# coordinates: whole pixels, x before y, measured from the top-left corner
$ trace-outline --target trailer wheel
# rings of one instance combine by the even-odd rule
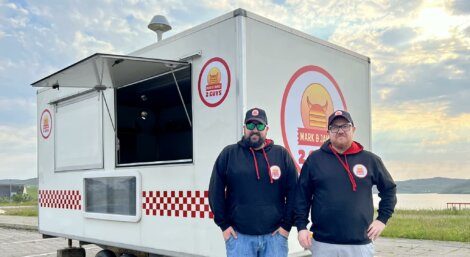
[[[127,253],[123,253],[120,257],[137,257],[135,255]]]
[[[115,253],[109,250],[102,250],[96,254],[95,257],[116,257],[116,255],[114,254]]]

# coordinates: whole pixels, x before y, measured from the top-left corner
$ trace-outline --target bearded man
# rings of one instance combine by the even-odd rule
[[[288,152],[284,147],[277,145],[271,140],[266,138],[268,130],[268,124],[266,112],[259,108],[253,108],[246,112],[244,124],[244,134],[240,142],[225,147],[218,157],[214,165],[209,186],[209,200],[216,224],[220,227],[226,247],[227,256],[260,257],[266,256],[273,257],[286,257],[288,253],[288,246],[287,241],[293,222],[293,215],[294,199],[297,176],[295,165]]]

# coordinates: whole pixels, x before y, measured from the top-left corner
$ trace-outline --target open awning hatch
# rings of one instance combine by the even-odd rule
[[[96,88],[100,89],[111,88],[117,88],[151,78],[162,74],[189,67],[190,63],[186,62],[131,56],[96,53],[82,60],[48,76],[31,84],[34,87],[46,87],[57,88],[61,87],[76,88]]]

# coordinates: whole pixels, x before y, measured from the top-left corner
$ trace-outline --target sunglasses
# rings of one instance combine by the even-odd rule
[[[262,123],[254,124],[256,123],[248,123],[244,125],[246,126],[245,127],[249,130],[254,130],[255,128],[255,126],[258,131],[263,131],[266,127],[266,125]]]

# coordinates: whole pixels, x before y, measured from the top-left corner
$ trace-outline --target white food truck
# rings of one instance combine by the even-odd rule
[[[94,54],[32,84],[37,89],[39,205],[39,231],[45,236],[61,237],[79,242],[96,244],[108,250],[100,252],[97,256],[159,256],[225,256],[225,247],[220,229],[215,225],[208,201],[208,186],[214,161],[223,148],[238,141],[243,134],[242,125],[245,111],[253,107],[260,107],[267,111],[270,129],[267,136],[287,148],[299,169],[311,151],[316,150],[327,137],[326,128],[326,117],[336,109],[350,110],[359,128],[355,136],[366,148],[370,149],[370,62],[369,58],[241,9],[231,12],[126,55]],[[290,255],[295,256],[306,254],[297,242],[296,228],[293,227],[289,240]],[[84,251],[65,251],[62,256],[84,256]]]

